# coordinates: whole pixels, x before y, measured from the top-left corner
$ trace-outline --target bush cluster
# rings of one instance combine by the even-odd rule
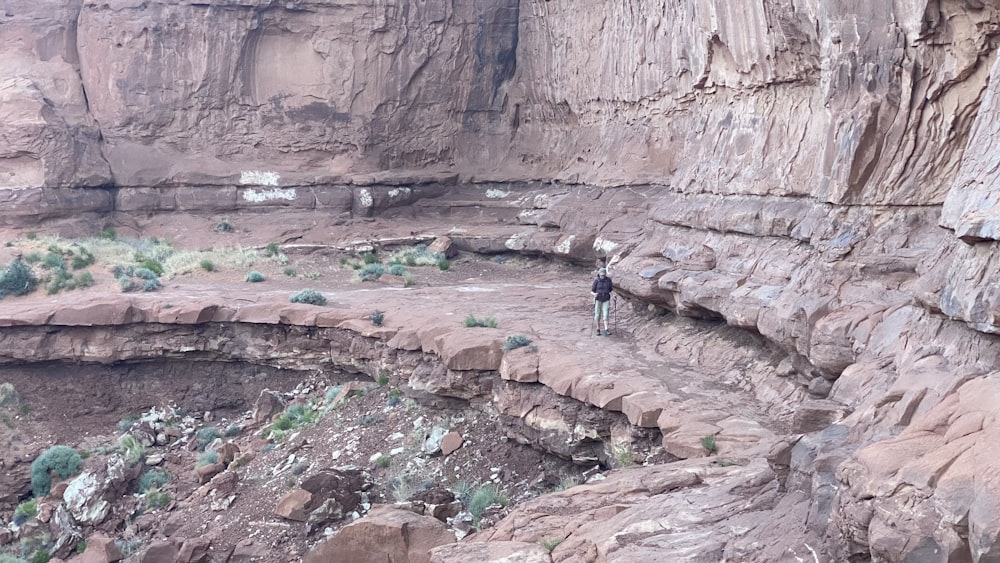
[[[115,265],[112,270],[115,277],[118,281],[123,292],[129,292],[142,290],[148,292],[155,291],[161,287],[161,283],[155,270],[151,268],[126,266]]]
[[[28,265],[23,261],[19,259],[15,259],[9,263],[0,276],[0,292],[4,295],[10,294],[20,296],[31,292],[35,290],[38,284],[38,280]]]
[[[532,340],[526,336],[522,335],[512,335],[507,337],[506,341],[503,347],[503,351],[508,351],[532,344]]]
[[[327,301],[323,295],[317,291],[312,289],[305,289],[295,294],[290,297],[290,302],[295,303],[304,303],[314,305],[326,305]]]
[[[480,327],[497,328],[497,323],[494,317],[490,317],[478,318],[470,314],[463,321],[463,327]]]
[[[73,448],[62,445],[54,445],[34,460],[31,466],[31,481],[33,493],[37,497],[46,496],[50,492],[52,483],[51,477],[53,473],[61,479],[67,479],[80,471],[83,464],[81,457]]]

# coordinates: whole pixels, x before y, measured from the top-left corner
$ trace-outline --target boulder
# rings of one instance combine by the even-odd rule
[[[304,522],[307,520],[308,516],[306,509],[312,498],[312,493],[302,489],[293,489],[284,495],[278,502],[275,510],[275,514],[286,519]]]
[[[365,517],[343,528],[334,536],[318,545],[304,557],[303,563],[325,563],[331,561],[349,561],[353,563],[382,563],[389,561],[404,563],[427,563],[431,561],[429,553],[432,548],[454,542],[455,538],[443,523],[431,517],[418,515],[410,511],[387,507],[376,507]]]

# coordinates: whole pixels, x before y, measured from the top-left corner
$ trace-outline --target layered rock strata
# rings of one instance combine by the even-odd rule
[[[318,216],[368,216],[384,206],[352,178],[364,173],[408,209],[425,211],[405,180],[417,173],[520,185],[542,180],[547,186],[516,207],[519,222],[468,243],[470,249],[548,254],[580,261],[607,259],[626,293],[645,304],[756,331],[794,356],[791,370],[803,378],[796,397],[811,391],[811,402],[774,400],[784,395],[765,384],[753,387],[779,419],[790,417],[817,434],[804,437],[793,453],[789,492],[807,507],[808,521],[785,541],[831,557],[921,558],[926,553],[984,561],[996,551],[990,500],[963,502],[968,496],[989,499],[993,489],[964,476],[967,443],[985,435],[972,423],[991,408],[972,400],[996,374],[996,206],[995,187],[996,42],[1000,13],[994,3],[949,1],[898,3],[737,1],[628,3],[543,1],[476,3],[346,4],[332,1],[82,1],[9,1],[0,10],[0,171],[5,225],[21,227],[52,218],[71,232],[113,217],[140,226],[147,213],[240,211],[245,202],[266,202],[269,215],[304,197]],[[922,499],[904,533],[889,529],[885,508],[907,505]],[[936,469],[909,466],[910,438]],[[928,537],[922,544],[900,540],[910,532]]]

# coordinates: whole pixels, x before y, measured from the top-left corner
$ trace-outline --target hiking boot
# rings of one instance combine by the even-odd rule
[[[605,336],[609,336],[611,335],[611,331],[609,330],[605,330],[604,333]]]
[[[597,336],[601,336],[602,335],[602,331],[599,329],[597,329]]]

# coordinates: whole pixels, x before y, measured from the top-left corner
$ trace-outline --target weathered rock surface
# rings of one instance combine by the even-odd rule
[[[499,340],[455,346],[456,325],[421,311],[383,330],[370,328],[356,310],[325,315],[283,303],[242,307],[196,301],[169,308],[153,299],[94,300],[2,308],[0,343],[6,365],[51,361],[117,362],[201,354],[301,371],[357,361],[366,369],[402,359],[397,375],[416,391],[472,401],[493,400],[511,435],[580,461],[597,459],[616,422],[660,431],[665,448],[678,457],[702,456],[699,437],[716,436],[720,454],[752,457],[751,468],[781,439],[758,422],[746,423],[739,405],[706,392],[709,371],[724,385],[751,391],[771,419],[808,435],[791,448],[786,500],[768,496],[759,509],[781,525],[734,537],[713,525],[735,515],[706,516],[691,536],[662,539],[658,547],[682,561],[692,540],[706,553],[739,559],[778,560],[753,551],[781,527],[788,557],[846,554],[895,560],[919,559],[931,551],[980,561],[995,556],[988,481],[956,477],[959,466],[988,474],[989,459],[965,454],[997,400],[985,385],[998,366],[996,130],[1000,6],[979,2],[649,2],[551,1],[348,5],[320,0],[227,2],[6,0],[0,12],[0,226],[90,234],[111,218],[142,232],[173,216],[241,213],[284,222],[288,239],[355,219],[436,217],[441,223],[419,234],[452,241],[443,251],[518,252],[588,265],[605,261],[632,304],[745,328],[788,354],[791,368],[776,370],[705,334],[630,321],[638,337],[657,341],[656,355],[636,358],[634,349],[592,364],[587,347],[541,347],[537,362],[525,352],[499,354]],[[603,557],[644,557],[649,544],[628,547],[581,533],[553,553],[578,545]],[[917,506],[896,529],[878,511]],[[683,358],[699,366],[687,389]],[[475,229],[444,229],[487,216]],[[808,524],[786,518],[805,506]],[[906,534],[934,539],[907,544]],[[911,446],[925,454],[913,466]]]

